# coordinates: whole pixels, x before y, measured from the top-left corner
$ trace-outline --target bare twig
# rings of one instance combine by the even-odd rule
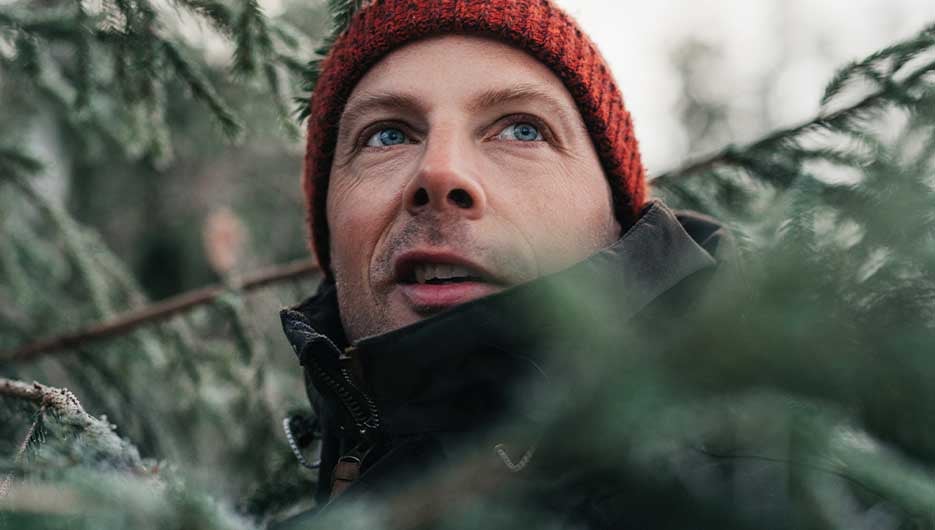
[[[44,339],[24,345],[0,356],[0,360],[11,361],[25,361],[32,360],[46,353],[64,350],[90,342],[123,335],[143,325],[167,319],[177,314],[205,304],[211,303],[230,288],[222,285],[213,285],[183,293],[146,307],[124,313],[112,319],[98,323],[81,330]],[[315,273],[319,269],[312,262],[305,260],[272,267],[261,271],[234,283],[233,288],[237,290],[248,291],[305,276]]]

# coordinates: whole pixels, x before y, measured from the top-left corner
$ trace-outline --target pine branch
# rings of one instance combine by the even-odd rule
[[[0,145],[0,178],[10,179],[20,175],[26,175],[39,172],[43,166],[39,161],[27,154],[21,149],[14,146],[6,145]]]
[[[364,0],[328,0],[328,7],[332,20],[332,30],[315,51],[319,57],[308,62],[303,75],[303,89],[307,94],[294,98],[297,105],[294,113],[301,124],[310,114],[311,110],[310,105],[311,95],[320,76],[322,63],[341,34],[346,31],[355,13],[364,6]]]
[[[44,403],[35,414],[35,418],[28,429],[14,456],[13,463],[19,464],[33,440],[35,434],[42,421],[43,414],[45,413],[46,406]],[[0,500],[4,499],[9,492],[15,474],[11,470],[0,483]]]
[[[61,235],[61,240],[68,254],[75,262],[88,288],[97,311],[105,318],[111,316],[115,311],[112,301],[109,297],[105,279],[100,275],[84,242],[82,231],[68,214],[60,205],[56,204],[40,193],[28,182],[22,178],[13,178],[12,183],[54,224]]]
[[[888,91],[883,90],[866,97],[853,105],[825,115],[819,115],[811,119],[791,127],[777,130],[765,137],[745,146],[729,146],[717,153],[698,159],[678,168],[666,171],[651,179],[650,184],[654,186],[665,186],[678,177],[710,171],[726,165],[734,165],[743,160],[742,153],[754,153],[771,150],[806,133],[823,129],[832,129],[863,111],[875,108],[890,101],[892,96]]]
[[[288,98],[282,89],[279,71],[272,62],[267,62],[264,66],[264,72],[266,76],[267,82],[272,92],[274,103],[280,115],[282,124],[290,138],[299,139],[299,132],[298,128],[289,118],[289,107]]]
[[[23,71],[29,79],[38,79],[42,73],[42,68],[37,40],[35,36],[25,33],[21,33],[15,40],[15,59],[12,64]]]
[[[57,9],[38,15],[32,15],[22,14],[13,10],[0,10],[0,27],[5,27],[53,40],[72,40],[79,39],[86,35],[86,27],[74,24],[74,12]]]
[[[246,76],[254,75],[257,71],[257,62],[263,62],[272,50],[272,43],[270,39],[266,18],[257,0],[245,0],[243,10],[235,25],[236,46],[232,65],[232,69],[235,74]]]
[[[343,33],[349,26],[353,16],[362,6],[363,0],[329,0],[328,5],[334,24],[334,33],[337,34]]]
[[[144,468],[137,449],[131,444],[119,437],[114,431],[114,426],[103,419],[99,419],[87,413],[76,396],[67,389],[51,387],[35,382],[31,383],[0,377],[0,396],[31,402],[43,409],[51,412],[58,421],[76,430],[81,444],[91,451],[99,461],[105,460],[117,466],[132,470],[140,470]]]
[[[236,45],[231,69],[235,76],[244,77],[255,77],[261,70],[273,98],[273,102],[283,123],[286,133],[293,139],[298,137],[298,129],[291,123],[288,98],[283,92],[279,75],[278,63],[282,64],[288,71],[294,71],[295,63],[299,62],[276,50],[273,39],[273,35],[288,48],[296,48],[299,42],[284,29],[273,26],[264,14],[257,0],[245,0],[243,10],[235,25],[233,34]]]
[[[211,0],[173,0],[175,4],[186,9],[195,14],[210,21],[214,26],[218,30],[225,35],[229,36],[233,35],[233,22],[234,16],[230,9],[223,3]]]
[[[181,313],[203,305],[210,304],[226,293],[229,289],[221,285],[212,285],[177,295],[146,307],[119,315],[112,319],[92,325],[82,330],[45,339],[19,347],[12,351],[0,354],[0,361],[29,361],[34,360],[46,353],[65,350],[97,341],[124,335],[142,326],[162,321]],[[305,260],[269,268],[254,274],[234,284],[234,289],[240,291],[250,291],[311,275],[319,269],[313,264]]]
[[[224,103],[204,76],[194,64],[189,61],[175,45],[167,41],[162,41],[162,48],[165,56],[177,73],[187,84],[195,98],[201,100],[207,105],[227,136],[233,140],[239,139],[244,127],[228,106]]]
[[[745,146],[729,146],[721,151],[689,163],[679,168],[664,172],[651,180],[651,185],[656,187],[671,185],[674,178],[713,170],[723,166],[736,165],[748,167],[750,162],[762,161],[761,153],[779,151],[784,147],[796,145],[796,140],[807,133],[822,130],[851,131],[853,123],[889,105],[894,105],[912,108],[925,101],[926,96],[931,97],[932,86],[921,83],[925,76],[935,71],[935,61],[928,62],[917,68],[900,80],[895,80],[904,67],[924,52],[935,48],[935,25],[931,25],[909,40],[892,45],[840,70],[828,85],[821,106],[826,107],[853,79],[862,77],[872,79],[880,88],[853,104],[828,113],[822,113],[811,119],[792,127],[778,130],[759,140]],[[923,94],[912,94],[921,90]]]
[[[911,60],[935,45],[935,24],[924,29],[914,38],[894,44],[876,52],[862,60],[854,62],[840,70],[827,86],[821,101],[822,106],[826,105],[848,85],[854,81],[863,78],[868,79],[880,85],[884,85],[886,81],[894,75]]]
[[[93,55],[91,39],[93,24],[82,3],[77,2],[77,23],[81,30],[81,38],[76,39],[75,43],[76,61],[75,86],[76,92],[75,105],[76,109],[85,109],[89,103],[93,80]]]

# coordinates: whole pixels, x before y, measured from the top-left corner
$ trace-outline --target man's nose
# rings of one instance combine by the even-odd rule
[[[484,190],[479,181],[472,156],[472,147],[467,139],[457,139],[453,134],[441,134],[429,139],[415,176],[408,184],[404,195],[406,209],[413,215],[429,210],[435,210],[441,213],[455,213],[469,219],[477,219],[483,216],[486,206],[486,198]]]

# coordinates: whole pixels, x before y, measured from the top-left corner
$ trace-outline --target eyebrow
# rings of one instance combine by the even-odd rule
[[[386,110],[416,113],[424,111],[424,107],[415,96],[402,93],[386,92],[363,94],[346,107],[340,119],[343,125],[353,124],[373,112]],[[351,127],[342,127],[341,136],[349,134]]]
[[[473,97],[467,107],[470,112],[478,112],[485,109],[510,103],[530,100],[539,102],[548,107],[548,111],[559,118],[563,122],[567,124],[574,124],[562,102],[556,97],[534,84],[518,84],[509,87],[487,90]]]
[[[529,101],[537,101],[545,105],[549,113],[570,126],[576,122],[572,119],[561,100],[534,84],[521,83],[507,87],[486,90],[472,97],[468,102],[467,111],[474,113],[490,108],[516,102]],[[376,92],[360,95],[346,107],[341,117],[341,137],[348,135],[356,122],[377,111],[395,111],[407,113],[426,113],[425,107],[415,95],[393,92]]]

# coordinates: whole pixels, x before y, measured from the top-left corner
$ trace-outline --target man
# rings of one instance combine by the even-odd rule
[[[451,462],[457,450],[479,455],[478,469],[491,464],[517,476],[535,466],[539,450],[537,405],[516,407],[515,392],[560,366],[546,356],[569,343],[579,359],[596,354],[601,333],[585,333],[588,323],[622,325],[663,300],[693,292],[719,267],[718,251],[725,251],[724,232],[708,218],[672,212],[660,203],[647,200],[645,178],[631,119],[603,57],[574,21],[548,0],[426,1],[384,0],[361,7],[326,58],[311,104],[304,183],[312,245],[325,276],[316,296],[281,314],[286,334],[300,360],[323,433],[318,502],[331,508],[350,498],[382,498],[401,490],[406,478],[421,478]],[[570,495],[571,482],[536,498],[571,524],[616,527],[589,487]],[[489,446],[481,434],[499,425],[524,427]],[[592,310],[555,303],[555,296],[571,288]]]

